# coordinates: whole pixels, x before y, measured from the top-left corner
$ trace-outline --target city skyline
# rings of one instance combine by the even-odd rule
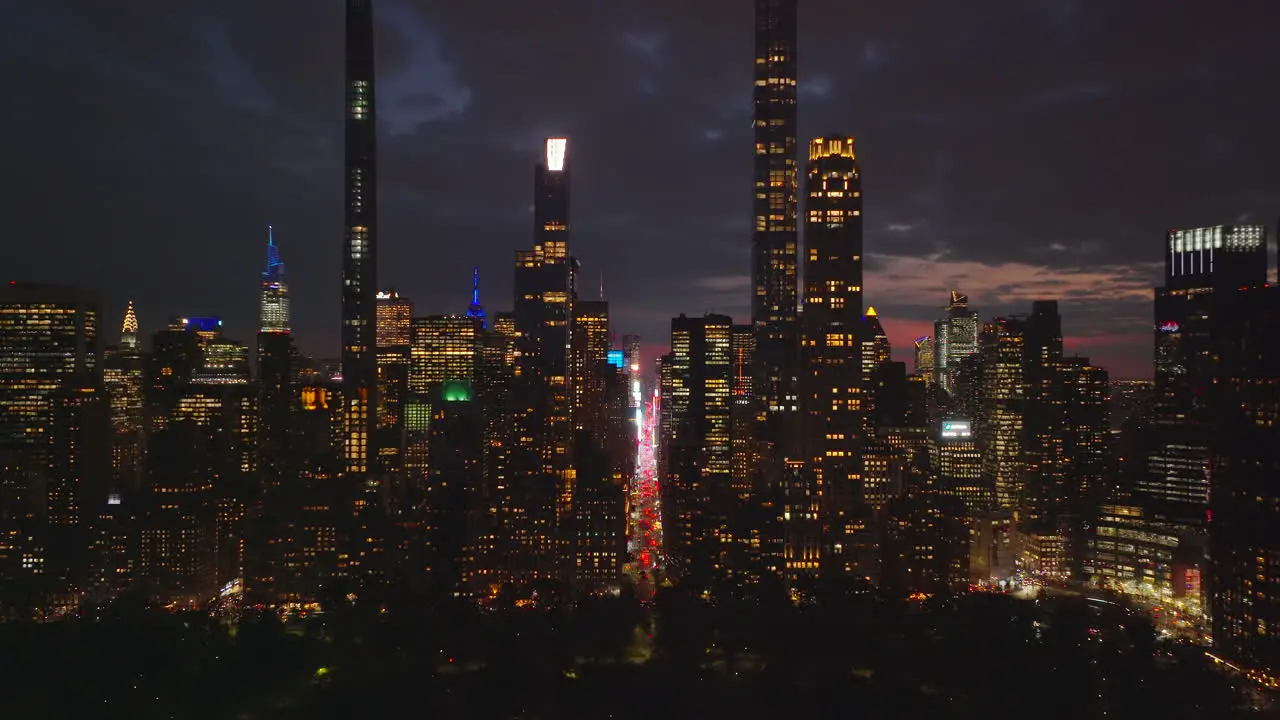
[[[866,304],[875,305],[900,360],[940,314],[950,288],[967,293],[982,319],[1024,308],[1035,298],[1062,299],[1067,351],[1085,353],[1117,377],[1150,376],[1150,290],[1160,282],[1158,252],[1168,228],[1227,224],[1245,215],[1271,226],[1279,183],[1265,164],[1278,142],[1264,133],[1280,109],[1261,89],[1274,63],[1248,35],[1265,26],[1235,9],[1196,26],[1165,4],[1158,15],[1134,6],[1056,12],[943,9],[924,20],[808,2],[800,9],[800,142],[830,131],[854,135],[868,183]],[[515,8],[512,22],[530,30],[502,48],[488,44],[480,17],[503,11],[503,2],[433,11],[421,3],[389,0],[378,7],[383,190],[380,287],[395,287],[425,312],[464,312],[473,264],[485,274],[491,311],[505,310],[512,252],[526,245],[530,209],[526,177],[545,136],[566,135],[575,152],[575,247],[593,279],[603,272],[616,328],[661,345],[671,316],[714,311],[749,319],[750,211],[743,198],[749,183],[750,3],[713,3],[673,15],[671,5],[610,15],[566,2],[564,24]],[[332,79],[342,70],[342,12],[306,12],[289,4],[243,16],[187,15],[177,8],[129,19],[137,46],[113,48],[113,21],[71,2],[19,9],[17,26],[37,30],[0,44],[0,71],[28,106],[1,122],[5,137],[25,139],[5,152],[31,173],[4,202],[15,235],[34,242],[7,244],[3,259],[13,278],[96,286],[110,328],[134,299],[145,338],[173,314],[215,314],[227,318],[229,335],[249,342],[256,324],[262,229],[270,223],[289,262],[295,333],[306,353],[337,357],[336,298],[341,123]],[[41,105],[65,94],[83,99],[71,133],[47,129],[68,115]],[[93,158],[80,167],[23,160],[57,142],[57,156]],[[1038,76],[1032,46],[1054,44],[1054,77]],[[78,37],[77,49],[56,55],[32,38]],[[100,86],[95,92],[66,87],[68,69]],[[586,48],[597,57],[591,76],[570,61]],[[58,197],[77,212],[48,212],[48,197]],[[653,261],[678,251],[687,259],[674,267]],[[506,63],[521,52],[537,52],[537,63]],[[521,87],[540,87],[540,97],[524,97]],[[89,253],[107,239],[113,252]],[[134,152],[145,139],[155,150]]]

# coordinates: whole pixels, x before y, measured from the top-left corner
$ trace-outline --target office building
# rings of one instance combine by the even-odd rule
[[[950,301],[946,308],[946,316],[935,322],[935,333],[933,347],[933,355],[935,366],[934,376],[936,381],[949,396],[954,390],[954,375],[962,359],[977,352],[979,323],[977,313],[969,311],[969,301],[968,296],[953,290],[950,294]]]

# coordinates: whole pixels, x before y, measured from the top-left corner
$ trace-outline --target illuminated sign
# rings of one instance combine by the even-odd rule
[[[944,439],[953,439],[970,438],[972,435],[970,422],[966,420],[947,420],[941,422],[939,436]]]
[[[548,138],[546,141],[546,165],[548,170],[554,172],[561,172],[564,168],[567,146],[567,138]]]
[[[623,350],[609,350],[607,354],[607,363],[619,369],[624,369],[625,365]]]
[[[1170,333],[1178,332],[1180,328],[1178,322],[1168,321],[1160,324],[1159,329],[1161,332]]]

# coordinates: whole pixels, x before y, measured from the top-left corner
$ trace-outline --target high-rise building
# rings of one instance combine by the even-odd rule
[[[274,602],[290,584],[284,577],[289,572],[283,558],[273,551],[290,545],[305,503],[293,492],[298,468],[292,461],[294,446],[292,414],[294,399],[294,377],[301,364],[288,323],[287,313],[274,328],[263,327],[258,334],[255,373],[258,411],[256,447],[259,478],[254,492],[247,493],[244,570],[244,593],[255,602]],[[269,250],[268,267],[270,272],[273,258]]]
[[[797,13],[795,0],[757,0],[755,4],[754,59],[752,286],[751,320],[758,334],[752,372],[755,397],[763,412],[755,434],[770,450],[762,473],[767,485],[780,488],[787,458],[801,456],[794,414],[799,411],[798,368],[798,266],[797,49]]]
[[[934,376],[936,381],[946,393],[951,394],[954,389],[954,375],[962,358],[977,352],[979,323],[977,313],[969,311],[969,301],[968,296],[953,290],[950,294],[950,301],[946,308],[946,317],[935,322],[935,337],[933,347],[933,355],[935,366]]]
[[[641,339],[639,335],[631,334],[623,334],[621,341],[621,347],[623,351],[624,363],[624,371],[636,376],[640,376],[641,366]]]
[[[46,494],[50,447],[46,440],[53,429],[55,395],[71,387],[101,387],[103,374],[100,329],[100,310],[95,300],[79,289],[57,286],[29,285],[12,282],[0,289],[0,519],[6,526],[27,519],[46,519],[50,500]]]
[[[724,571],[721,542],[734,496],[731,481],[730,421],[732,372],[731,344],[732,320],[723,314],[689,318],[683,315],[671,321],[670,394],[662,398],[663,407],[670,406],[672,428],[666,451],[668,474],[661,483],[664,536],[677,573],[686,577],[697,587],[706,587]]]
[[[805,288],[802,341],[802,406],[804,410],[804,453],[813,483],[812,495],[822,499],[823,526],[832,534],[824,544],[844,546],[838,531],[863,500],[861,453],[863,437],[864,392],[867,387],[862,371],[863,352],[859,337],[863,328],[862,299],[862,256],[863,248],[861,180],[852,137],[815,138],[810,144],[805,213]],[[833,566],[845,567],[844,562],[834,562]],[[870,352],[875,356],[874,338]]]
[[[413,303],[392,290],[377,293],[376,302],[376,349],[378,384],[377,430],[378,434],[378,466],[383,476],[393,482],[402,478],[405,441],[405,413],[408,400],[411,351],[411,326]]]
[[[287,286],[284,281],[285,266],[280,257],[278,248],[274,243],[273,228],[269,225],[268,232],[266,266],[261,276],[260,321],[260,332],[266,333],[281,332],[288,332],[290,327],[290,300]]]
[[[797,203],[798,181],[797,148],[797,0],[755,0],[754,123],[754,221],[752,245],[753,285],[752,321],[757,324],[793,321],[797,312]]]
[[[1172,230],[1166,235],[1164,287],[1156,288],[1153,321],[1155,390],[1150,428],[1144,432],[1145,463],[1137,478],[1135,490],[1141,498],[1169,506],[1192,523],[1199,523],[1209,502],[1208,451],[1208,398],[1212,377],[1211,327],[1214,321],[1212,300],[1217,292],[1264,284],[1267,278],[1266,228],[1258,224]]]
[[[119,346],[107,349],[104,355],[103,383],[109,403],[112,438],[111,457],[112,477],[111,488],[117,491],[135,491],[140,489],[144,446],[145,407],[143,394],[146,376],[144,359],[140,352],[138,340],[138,325],[133,303],[130,302],[125,313]]]
[[[479,320],[461,315],[441,315],[412,318],[411,328],[404,423],[405,470],[410,483],[423,481],[429,475],[430,419],[438,407],[446,383],[454,383],[454,387],[472,387],[477,378],[478,349],[480,341]]]
[[[599,441],[603,436],[605,429],[605,374],[609,349],[609,309],[607,300],[589,301],[577,300],[573,305],[571,336],[571,378],[573,398],[574,425],[576,430],[585,430]]]
[[[961,501],[968,516],[973,517],[990,509],[994,500],[992,489],[983,482],[981,469],[981,454],[978,449],[971,421],[967,419],[951,418],[938,421],[930,437],[930,485],[935,492],[957,498]]]
[[[862,319],[858,334],[860,350],[860,360],[862,412],[864,436],[874,435],[874,426],[877,410],[877,374],[881,366],[891,360],[891,344],[874,308],[869,306]]]
[[[1019,317],[996,318],[991,333],[982,349],[984,371],[981,402],[983,423],[980,429],[982,436],[979,445],[982,449],[984,482],[994,488],[996,507],[1013,510],[1022,494],[1021,475],[1023,418],[1025,337],[1024,324]]]
[[[914,373],[922,378],[928,383],[934,382],[935,374],[935,367],[933,337],[925,335],[915,340],[914,347]]]
[[[1280,322],[1280,288],[1262,283],[1227,288],[1215,287],[1210,312],[1211,383],[1208,387],[1208,463],[1210,482],[1209,545],[1212,573],[1211,613],[1214,643],[1220,653],[1273,677],[1280,675],[1280,643],[1273,633],[1280,624],[1280,608],[1274,600],[1280,596],[1280,493],[1275,480],[1280,471],[1280,452],[1275,423],[1280,414],[1280,338],[1275,331]],[[1224,271],[1229,269],[1229,253],[1215,243],[1214,252]],[[1250,243],[1261,234],[1251,234]]]
[[[375,469],[377,416],[376,310],[377,274],[377,220],[376,115],[372,0],[347,0],[346,19],[345,220],[342,283],[342,370],[346,427],[344,446],[347,474],[362,479]]]
[[[484,428],[482,411],[474,399],[472,388],[466,382],[448,381],[440,389],[440,396],[435,399],[430,432],[431,471],[425,486],[423,548],[425,576],[435,596],[449,597],[458,594],[471,595],[482,590],[479,580],[485,576],[476,569],[488,564],[492,549],[485,540],[493,535],[487,529],[488,505],[483,502],[483,476]],[[479,319],[467,319],[474,324],[479,324]]]
[[[558,576],[567,579],[569,568],[564,566],[568,553],[574,485],[571,368],[570,358],[573,291],[573,263],[568,252],[570,221],[570,167],[567,138],[547,138],[544,159],[534,168],[534,248],[516,253],[514,313],[517,357],[515,394],[520,398],[516,412],[516,437],[522,439],[512,455],[516,504],[522,516],[515,531],[520,559],[515,563],[518,582]]]
[[[217,590],[217,514],[214,486],[215,478],[212,435],[196,421],[175,419],[150,436],[147,461],[147,495],[141,513],[139,535],[139,579],[152,595],[167,601],[181,600],[193,605],[207,600]]]

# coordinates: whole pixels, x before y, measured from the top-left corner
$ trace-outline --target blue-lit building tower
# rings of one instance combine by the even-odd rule
[[[287,285],[284,281],[285,264],[281,260],[278,247],[274,243],[273,227],[268,226],[268,237],[265,269],[261,275],[260,332],[267,333],[288,333],[290,329],[290,302]]]
[[[472,298],[467,310],[466,316],[479,321],[481,328],[487,328],[486,314],[480,300],[479,287],[479,273],[478,266],[473,266],[473,279]]]

